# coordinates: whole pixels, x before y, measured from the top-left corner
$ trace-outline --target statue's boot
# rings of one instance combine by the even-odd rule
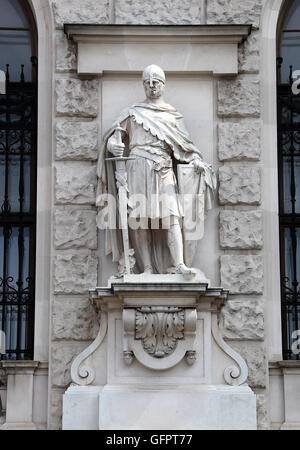
[[[184,263],[180,263],[182,264],[178,264],[175,268],[177,274],[178,273],[185,275],[189,275],[193,276],[196,275],[196,270],[193,268],[191,268],[187,267]]]
[[[173,220],[173,225],[172,223],[168,231],[168,244],[170,252],[172,258],[173,266],[168,272],[171,273],[179,273],[186,276],[190,277],[194,277],[196,274],[196,270],[192,268],[187,267],[184,263],[183,254],[183,246],[182,231],[180,226],[177,220]]]

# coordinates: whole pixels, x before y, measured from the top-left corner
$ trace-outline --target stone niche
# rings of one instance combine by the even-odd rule
[[[186,127],[195,145],[200,149],[205,161],[212,164],[216,172],[219,165],[216,140],[217,132],[215,121],[216,111],[215,100],[217,96],[217,80],[238,74],[238,44],[247,38],[251,30],[251,25],[175,25],[167,26],[155,25],[151,26],[137,25],[73,25],[65,24],[64,30],[69,40],[77,44],[77,74],[90,84],[90,92],[95,89],[95,78],[99,78],[99,121],[98,126],[100,137],[108,130],[122,109],[144,99],[141,77],[144,68],[150,64],[157,64],[165,71],[167,79],[165,97],[167,101],[183,114]],[[220,250],[218,244],[218,220],[217,201],[215,207],[209,214],[205,223],[205,238],[199,242],[194,265],[203,271],[213,283],[219,284],[219,262]],[[98,243],[100,248],[98,281],[101,285],[105,285],[110,276],[116,272],[116,266],[104,254],[102,233],[100,230]],[[92,114],[96,107],[93,103],[93,109],[87,113]]]
[[[211,283],[187,281],[182,275],[154,275],[147,279],[132,275],[108,282],[109,278],[117,270],[104,255],[100,232],[100,254],[98,287],[90,286],[90,297],[99,317],[99,332],[94,341],[74,359],[71,370],[72,383],[64,395],[63,408],[63,429],[256,429],[255,395],[246,383],[248,372],[247,366],[242,357],[223,341],[218,324],[220,308],[227,300],[228,291],[211,286],[219,285],[218,212],[216,208],[206,221],[205,238],[200,242],[194,266],[204,271]],[[238,75],[238,44],[247,38],[251,30],[249,25],[146,26],[118,25],[64,25],[64,32],[78,47],[77,72],[79,77],[90,79],[93,87],[95,78],[99,78],[99,130],[102,135],[110,126],[123,108],[144,98],[141,77],[143,69],[151,63],[162,67],[167,76],[166,101],[176,107],[184,116],[186,126],[194,143],[199,147],[205,160],[217,170],[218,165],[215,139],[217,128],[215,123],[217,87],[216,79]]]

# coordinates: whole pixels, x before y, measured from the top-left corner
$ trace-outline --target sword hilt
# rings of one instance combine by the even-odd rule
[[[122,144],[122,137],[121,133],[124,132],[126,132],[126,130],[121,127],[119,123],[118,125],[115,129],[115,133],[114,134],[116,135],[116,139],[118,144]]]

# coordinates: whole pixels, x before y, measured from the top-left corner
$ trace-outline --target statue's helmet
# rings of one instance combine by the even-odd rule
[[[156,79],[162,81],[164,84],[166,80],[164,71],[158,66],[153,64],[148,66],[147,66],[144,70],[142,78],[143,82],[147,80],[150,80],[150,85],[152,85],[152,81]]]

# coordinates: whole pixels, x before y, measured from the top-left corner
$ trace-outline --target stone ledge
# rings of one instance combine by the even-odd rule
[[[40,363],[39,361],[25,360],[19,360],[15,361],[11,360],[5,360],[0,363],[2,367],[6,372],[7,375],[25,375],[29,374],[29,375],[33,374],[38,367]]]
[[[179,36],[184,39],[185,38],[190,42],[193,38],[202,39],[206,42],[216,42],[221,43],[225,41],[229,41],[237,43],[241,43],[251,34],[252,25],[246,24],[229,24],[187,25],[180,24],[176,25],[163,25],[159,24],[149,25],[143,25],[102,24],[78,24],[64,23],[64,31],[68,38],[78,42],[82,37],[86,42],[89,40],[95,41],[96,38],[100,38],[106,36],[118,36],[125,39],[131,36],[134,37],[148,36],[154,38],[154,36],[165,36],[171,39],[175,36]]]
[[[0,430],[12,430],[10,431],[17,430],[37,430],[37,426],[32,422],[7,422],[0,426]]]
[[[299,368],[300,370],[300,360],[281,360],[283,361],[279,361],[272,363],[277,365],[277,367],[284,368]]]
[[[64,30],[68,37],[78,44],[78,61],[77,70],[78,74],[87,76],[102,75],[104,71],[123,72],[141,72],[151,59],[162,66],[166,72],[212,72],[219,75],[238,75],[238,45],[251,33],[251,25],[147,25],[94,25],[90,24],[74,25],[65,23]],[[141,42],[145,44],[147,51],[141,53]],[[222,55],[217,51],[222,43]],[[168,56],[172,54],[172,59]]]
[[[112,297],[123,292],[130,292],[130,291],[147,293],[148,294],[152,292],[177,292],[182,296],[182,292],[196,293],[202,296],[209,297],[216,297],[226,301],[229,290],[224,289],[221,287],[211,288],[210,289],[206,283],[178,282],[170,282],[150,282],[146,283],[140,282],[118,282],[112,283],[110,287],[98,287],[89,290],[91,298],[95,299],[101,297]],[[169,279],[170,275],[168,275]]]

